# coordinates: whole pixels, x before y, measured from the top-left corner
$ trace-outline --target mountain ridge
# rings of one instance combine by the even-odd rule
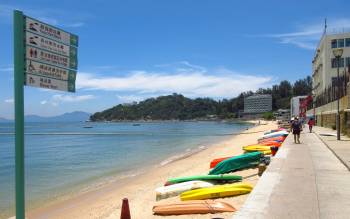
[[[72,111],[74,112],[70,112],[55,116],[46,117],[37,115],[25,115],[25,122],[77,122],[89,120],[89,118],[91,114],[86,112],[80,111]],[[14,122],[14,120],[2,118],[0,116],[0,122],[4,123],[5,122]]]

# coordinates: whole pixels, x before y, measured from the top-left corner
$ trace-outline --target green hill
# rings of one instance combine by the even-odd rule
[[[272,88],[259,89],[255,92],[250,91],[242,93],[236,97],[231,99],[215,100],[208,98],[201,98],[191,99],[175,93],[170,95],[147,99],[138,103],[128,104],[120,104],[106,110],[91,115],[90,120],[93,121],[114,121],[137,120],[181,120],[204,119],[222,119],[237,118],[240,110],[243,110],[244,106],[244,98],[253,94],[272,94],[273,110],[290,107],[290,98],[293,96],[310,94],[312,86],[310,77],[307,78],[296,81],[293,85],[287,81],[283,81],[278,85],[273,85]]]

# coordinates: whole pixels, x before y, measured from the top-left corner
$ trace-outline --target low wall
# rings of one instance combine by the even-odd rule
[[[316,125],[335,129],[336,125],[337,102],[336,100],[332,102],[324,105],[307,111],[307,115],[313,115],[315,111]],[[341,98],[339,102],[340,102],[340,125],[342,133],[346,134],[350,136],[350,83],[348,83],[347,88],[347,95]]]

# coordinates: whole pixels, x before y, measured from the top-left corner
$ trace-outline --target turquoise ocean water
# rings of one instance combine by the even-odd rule
[[[233,133],[238,133],[250,127],[250,124],[221,122],[166,122],[134,123],[27,123],[25,127],[26,199],[27,208],[34,207],[41,203],[56,199],[73,192],[82,191],[107,181],[116,180],[138,174],[142,169],[156,165],[163,165],[183,155],[197,151],[219,140],[223,140]],[[14,172],[14,128],[12,123],[0,123],[0,218],[6,218],[14,214],[14,191],[15,187]]]

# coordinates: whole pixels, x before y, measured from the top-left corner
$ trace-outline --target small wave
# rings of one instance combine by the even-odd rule
[[[139,169],[139,171],[131,173],[130,172],[122,174],[112,175],[114,176],[103,177],[98,180],[89,183],[88,185],[82,186],[78,193],[79,194],[83,194],[91,191],[95,191],[106,186],[106,185],[110,185],[126,179],[135,177],[143,173],[143,171],[140,171]]]
[[[164,166],[171,163],[176,161],[179,160],[183,159],[197,153],[206,149],[207,147],[202,145],[197,148],[193,149],[189,148],[185,150],[185,153],[178,154],[170,157],[160,163],[160,166]]]

